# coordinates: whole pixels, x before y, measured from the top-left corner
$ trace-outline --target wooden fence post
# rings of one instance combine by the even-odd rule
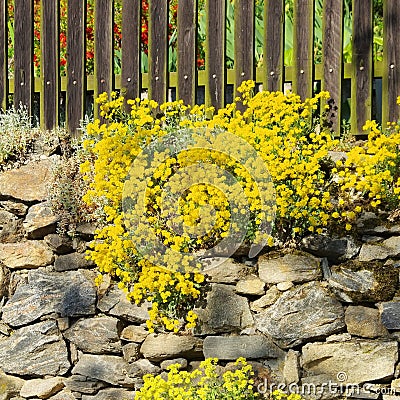
[[[60,80],[59,61],[59,1],[55,0],[41,0],[40,4],[41,10],[41,35],[40,39],[41,53],[41,87],[40,110],[40,119],[42,129],[51,130],[58,126],[59,81]]]
[[[273,91],[279,91],[283,90],[284,72],[284,0],[266,0],[264,7],[265,34],[264,37],[264,75],[263,80],[264,90]]]
[[[106,92],[109,94],[113,88],[113,77],[114,79],[113,68],[114,61],[113,54],[113,2],[109,0],[95,0],[95,61],[94,65],[95,85],[94,95],[96,99],[101,93]],[[96,104],[94,110],[95,118],[99,118],[104,122],[104,118],[100,118],[99,108]]]
[[[206,4],[207,12],[207,25],[206,29],[207,33],[206,54],[206,102],[207,106],[212,106],[217,110],[224,106],[225,95],[226,77],[225,55],[226,51],[225,37],[226,15],[226,5],[225,0],[207,0]]]
[[[294,49],[294,61],[295,71],[293,79],[293,91],[300,96],[302,100],[312,97],[313,91],[313,62],[314,58],[313,54],[314,50],[314,36],[313,32],[314,24],[314,0],[294,0],[294,38],[293,43]]]
[[[140,1],[136,0],[123,0],[122,5],[122,42],[121,49],[122,53],[121,70],[121,93],[126,99],[132,99],[140,97],[141,79],[141,60],[140,56],[141,50],[140,45],[141,23],[141,18],[140,9],[141,11]]]
[[[80,121],[84,118],[85,112],[86,78],[85,64],[86,42],[85,36],[86,16],[86,3],[81,0],[68,0],[67,44],[67,85],[66,114],[67,128],[72,135],[76,135],[80,126]]]
[[[15,0],[14,7],[14,107],[19,108],[20,104],[26,106],[28,114],[32,116],[32,104],[34,87],[33,68],[33,0]]]
[[[352,73],[351,96],[351,126],[353,134],[358,135],[363,135],[363,126],[368,119],[371,119],[372,113],[372,79],[373,75],[372,66],[372,41],[373,37],[372,14],[372,0],[353,0],[353,44]]]
[[[165,102],[167,98],[168,78],[168,0],[149,0],[150,19],[149,24],[149,97],[159,103],[159,104]]]
[[[329,92],[331,97],[328,103],[332,112],[329,119],[332,125],[332,129],[335,135],[340,135],[341,124],[342,82],[342,53],[343,31],[343,0],[324,0],[323,11],[323,69],[322,90]]]
[[[386,126],[386,122],[396,122],[399,118],[399,106],[397,103],[397,97],[400,96],[400,42],[398,37],[399,33],[400,19],[400,2],[397,0],[386,0],[384,3],[384,52],[382,90],[382,126]]]
[[[196,85],[197,77],[196,70],[196,45],[197,23],[196,13],[197,11],[197,0],[180,0],[178,6],[178,22],[177,29],[178,39],[178,59],[177,57],[178,66],[177,70],[178,74],[178,78],[177,97],[182,100],[185,104],[194,105],[196,101]]]

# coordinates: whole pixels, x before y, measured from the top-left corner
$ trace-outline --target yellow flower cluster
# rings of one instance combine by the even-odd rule
[[[221,375],[217,374],[217,359],[209,358],[200,363],[200,368],[189,372],[179,370],[180,364],[175,364],[169,367],[169,371],[166,378],[159,375],[155,376],[151,375],[144,375],[144,386],[135,394],[135,400],[177,400],[216,400],[243,399],[250,400],[259,398],[259,394],[253,390],[253,386],[254,382],[252,378],[254,374],[251,365],[247,364],[246,359],[240,358],[236,361],[232,370],[228,370]]]
[[[97,264],[101,273],[113,276],[130,299],[137,303],[148,301],[153,302],[148,323],[150,331],[160,326],[172,331],[194,328],[197,318],[192,310],[205,293],[206,285],[195,255],[244,230],[244,238],[251,243],[266,243],[270,246],[312,232],[323,233],[332,223],[351,231],[353,222],[361,211],[369,208],[396,207],[400,193],[400,128],[396,123],[382,133],[373,122],[368,122],[369,139],[365,146],[354,147],[344,162],[339,161],[332,169],[329,153],[338,143],[324,126],[321,116],[320,103],[328,99],[328,93],[323,92],[303,102],[296,94],[266,91],[253,94],[254,82],[248,80],[238,89],[240,97],[216,113],[202,105],[190,107],[178,101],[159,105],[151,100],[128,100],[129,112],[125,109],[124,99],[113,92],[110,98],[104,93],[97,100],[107,124],[101,124],[98,120],[88,124],[84,145],[90,160],[81,164],[81,171],[92,183],[83,200],[94,206],[102,220],[90,256]],[[246,104],[245,112],[238,111],[237,103]],[[248,156],[253,151],[257,157]],[[264,226],[271,226],[269,233]]]

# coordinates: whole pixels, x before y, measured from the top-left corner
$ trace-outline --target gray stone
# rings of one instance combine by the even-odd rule
[[[68,236],[56,234],[50,234],[44,237],[44,239],[45,243],[57,254],[61,255],[71,253],[73,250],[73,245],[72,241]]]
[[[376,309],[360,306],[350,306],[346,309],[345,316],[345,321],[347,328],[348,333],[352,335],[359,336],[366,338],[374,338],[387,335],[388,333],[380,319],[379,311]]]
[[[66,389],[64,389],[48,399],[51,400],[76,400],[77,398],[70,390]]]
[[[333,266],[330,271],[330,276],[325,277],[332,288],[338,297],[345,302],[374,302],[391,300],[397,288],[399,278],[398,270],[391,266],[385,266],[378,262],[368,262],[350,261],[337,266]]]
[[[394,330],[400,330],[400,301],[392,301],[390,302],[384,302],[378,305],[381,315],[381,319],[382,323],[387,329]]]
[[[76,322],[71,328],[64,332],[64,337],[69,341],[75,344],[78,348],[84,352],[97,354],[108,353],[121,353],[122,349],[121,343],[119,339],[120,324],[118,319],[110,317],[94,317],[96,318],[82,319]]]
[[[347,333],[343,333],[331,335],[326,338],[326,342],[344,342],[348,341],[352,339],[351,334],[346,332]]]
[[[10,273],[8,269],[0,263],[0,301],[3,296],[7,296],[8,292],[8,287],[10,280]]]
[[[42,399],[46,399],[62,390],[64,386],[63,378],[59,377],[52,377],[54,378],[40,379],[35,379],[26,381],[21,389],[20,394],[23,397],[28,398],[33,397],[37,397]]]
[[[261,256],[258,261],[259,269],[259,275],[260,279],[269,284],[275,284],[281,282],[305,282],[318,279],[321,277],[321,271],[320,264],[321,260],[305,252],[296,251],[295,252],[283,255],[277,253]]]
[[[84,254],[75,252],[70,254],[60,255],[56,258],[54,266],[56,271],[60,272],[79,269],[90,268],[94,266],[93,261],[85,259],[88,257]]]
[[[187,360],[184,358],[178,358],[170,360],[165,360],[160,363],[160,365],[161,369],[166,370],[172,365],[177,364],[181,365],[180,366],[179,369],[186,369],[188,364]]]
[[[135,391],[131,391],[121,388],[108,388],[106,389],[100,391],[100,392],[93,396],[85,395],[82,396],[82,400],[124,400],[133,399],[135,396]]]
[[[59,157],[51,157],[36,162],[32,162],[17,169],[10,170],[0,173],[0,195],[6,198],[11,198],[23,201],[24,202],[36,202],[46,200],[48,195],[48,182],[50,181],[52,174],[52,167]]]
[[[74,271],[62,273],[51,273],[38,270],[34,271],[30,271],[28,277],[28,284],[19,286],[12,297],[3,309],[3,321],[12,326],[19,326],[27,324],[34,321],[43,316],[53,313],[57,313],[62,317],[74,317],[94,314],[95,308],[96,295],[94,284],[87,279],[80,271]]]
[[[357,219],[355,224],[357,229],[358,234],[368,234],[372,232],[373,232],[374,228],[376,227],[380,224],[381,220],[380,219],[375,213],[371,212],[363,212]]]
[[[338,372],[345,372],[347,377],[346,382],[357,384],[365,382],[388,378],[393,376],[396,362],[398,357],[398,346],[397,342],[385,342],[361,341],[354,342],[334,343],[309,343],[304,346],[302,350],[302,368],[309,374],[317,375],[320,374],[326,374],[332,380],[337,381]]]
[[[211,334],[221,332],[239,332],[244,329],[253,325],[254,323],[249,306],[247,298],[237,295],[234,291],[234,287],[220,284],[214,284],[207,296],[207,305],[205,309],[197,310],[202,331],[205,334]]]
[[[252,275],[250,275],[245,278],[238,281],[236,285],[236,292],[240,294],[251,295],[251,296],[256,295],[262,295],[265,293],[264,286],[265,288],[265,283],[256,276]]]
[[[256,326],[258,330],[271,336],[279,343],[281,347],[293,347],[302,343],[307,340],[327,336],[340,330],[345,327],[344,318],[344,311],[342,305],[335,299],[331,297],[321,284],[313,282],[292,289],[284,293],[272,306],[256,315]]]
[[[0,340],[0,368],[7,373],[24,376],[29,375],[33,377],[38,377],[48,375],[63,375],[69,370],[70,366],[68,358],[68,352],[65,343],[61,338],[55,321],[49,320],[25,327],[15,331],[10,337]]]
[[[290,349],[286,355],[284,363],[283,371],[283,375],[284,379],[286,385],[295,384],[299,382],[300,377],[300,373],[299,352]]]
[[[263,335],[252,335],[250,336],[244,335],[242,336],[229,336],[225,337],[219,336],[208,336],[204,339],[203,348],[205,358],[213,357],[223,360],[235,360],[240,357],[248,359],[279,358],[283,352],[270,340]]]
[[[15,202],[13,201],[6,200],[4,201],[0,201],[0,209],[2,209],[15,215],[18,217],[23,217],[25,216],[28,209],[28,206],[22,203]]]
[[[326,235],[310,235],[302,240],[302,249],[318,257],[322,258],[326,257],[331,263],[335,263],[339,261],[343,261],[355,257],[359,252],[361,246],[355,243],[353,237],[332,238]]]
[[[25,382],[23,379],[9,375],[6,375],[0,368],[0,400],[9,400],[13,397],[19,395],[20,390]]]
[[[202,355],[202,349],[203,341],[200,339],[193,336],[181,336],[173,334],[149,334],[146,338],[141,347],[140,351],[146,359],[157,362],[165,359],[181,357],[196,358]]]
[[[97,305],[98,309],[105,313],[122,318],[126,320],[131,322],[140,323],[144,322],[149,319],[148,308],[149,310],[149,304],[145,303],[140,306],[130,302],[127,298],[125,293],[119,289],[115,284],[99,301]]]
[[[75,231],[81,237],[86,240],[92,240],[95,234],[96,228],[94,224],[87,222],[83,223],[78,224]]]
[[[129,325],[122,330],[120,337],[123,340],[131,342],[142,343],[149,334],[148,330],[144,327],[143,326]]]
[[[142,378],[143,375],[150,374],[156,375],[160,373],[161,371],[160,367],[150,362],[149,360],[145,359],[140,359],[129,364],[129,371],[130,375],[137,378],[137,377]]]
[[[122,347],[123,356],[124,360],[128,362],[129,363],[136,361],[140,358],[140,344],[136,343],[128,343]]]
[[[74,367],[71,374],[77,374],[85,376],[89,378],[103,381],[115,386],[134,387],[135,380],[130,377],[128,363],[120,357],[109,355],[102,355],[82,354],[79,359],[78,363]]]
[[[400,236],[393,236],[379,243],[364,243],[361,248],[359,256],[359,261],[366,262],[376,260],[384,260],[390,257],[400,257]]]
[[[26,242],[0,244],[0,261],[10,269],[29,269],[41,267],[49,265],[55,260],[52,252],[44,242],[40,241],[24,241]]]
[[[226,283],[230,284],[235,283],[242,277],[246,275],[248,268],[243,264],[235,262],[234,260],[230,258],[223,259],[217,258],[219,259],[210,259],[210,266],[204,268],[204,273],[210,277],[210,282],[221,283]],[[218,264],[215,266],[213,265]],[[206,263],[206,261],[203,262]]]
[[[98,392],[98,391],[106,386],[106,383],[95,379],[91,379],[85,376],[79,375],[73,375],[68,378],[63,380],[66,388],[73,392],[77,392],[87,394],[94,394]]]
[[[250,306],[251,310],[256,312],[261,311],[266,307],[271,305],[280,297],[281,293],[278,289],[277,286],[273,285],[275,286],[270,287],[265,294],[265,295],[251,303]]]
[[[59,219],[53,212],[49,202],[42,203],[36,204],[29,208],[28,213],[23,223],[23,226],[27,235],[28,239],[43,239],[47,234],[55,233],[56,229],[56,225]]]

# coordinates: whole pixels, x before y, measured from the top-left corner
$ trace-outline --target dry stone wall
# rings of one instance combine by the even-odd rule
[[[250,360],[257,374],[256,382],[261,392],[277,385],[304,392],[305,397],[333,399],[341,397],[340,391],[352,389],[352,397],[391,400],[400,396],[400,369],[398,347],[400,336],[400,296],[399,289],[400,253],[400,223],[388,225],[374,214],[366,213],[358,220],[356,237],[308,236],[297,249],[267,253],[254,260],[241,256],[226,259],[222,264],[207,271],[211,284],[206,306],[198,311],[201,323],[195,335],[149,334],[145,328],[149,305],[136,306],[128,302],[122,293],[108,281],[95,288],[95,266],[85,258],[84,252],[93,236],[93,227],[87,225],[79,227],[79,234],[73,238],[56,234],[57,216],[53,214],[46,198],[48,180],[53,159],[50,157],[0,174],[0,400],[19,399],[89,400],[130,399],[142,383],[142,376],[147,373],[159,373],[176,361],[181,363],[183,368],[195,368],[204,357],[217,357],[225,364],[241,356]]]

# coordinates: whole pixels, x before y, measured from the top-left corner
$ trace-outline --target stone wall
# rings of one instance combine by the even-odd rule
[[[398,343],[400,339],[400,298],[398,290],[400,259],[400,224],[383,224],[373,213],[364,214],[357,222],[357,238],[343,237],[310,236],[303,241],[301,248],[283,252],[270,252],[254,260],[238,255],[207,271],[212,283],[205,308],[199,311],[201,325],[197,335],[147,334],[144,323],[148,316],[146,304],[140,307],[130,304],[116,287],[105,281],[98,289],[94,284],[95,268],[83,255],[88,242],[93,239],[93,228],[89,225],[79,226],[74,239],[56,234],[57,219],[46,201],[51,158],[44,158],[40,161],[0,175],[0,400],[23,398],[100,400],[113,399],[133,399],[135,388],[140,387],[143,374],[161,372],[176,359],[189,368],[196,367],[203,357],[218,357],[225,364],[242,355],[251,361],[257,373],[257,382],[261,391],[273,384],[290,385],[291,390],[311,388],[313,398],[339,398],[339,384],[344,389],[353,384],[353,397],[391,400],[400,389]]]

